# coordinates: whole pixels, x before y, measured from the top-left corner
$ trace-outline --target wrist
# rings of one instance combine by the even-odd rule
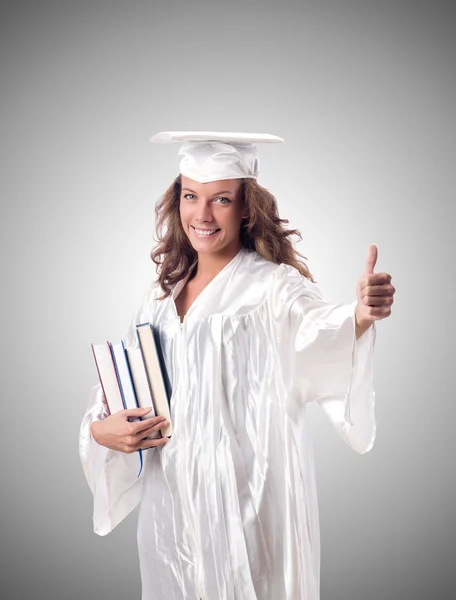
[[[359,309],[358,304],[355,309],[355,327],[356,339],[357,339],[363,335],[367,329],[371,326],[372,322],[373,321],[360,317],[359,313]]]

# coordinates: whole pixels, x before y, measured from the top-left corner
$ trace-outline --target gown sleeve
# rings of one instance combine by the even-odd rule
[[[318,286],[302,276],[294,268],[283,266],[276,290],[276,313],[281,309],[285,319],[282,325],[284,334],[278,337],[284,342],[280,354],[287,362],[284,369],[292,369],[293,388],[291,392],[298,403],[314,401],[320,405],[345,442],[356,452],[365,453],[373,447],[376,433],[375,408],[375,393],[373,385],[373,354],[376,336],[375,322],[358,340],[355,334],[355,309],[357,300],[350,304],[330,304],[325,301]]]
[[[116,527],[140,502],[142,491],[143,469],[138,477],[140,466],[139,452],[129,454],[109,449],[97,443],[92,437],[90,427],[92,422],[102,420],[109,415],[105,398],[99,383],[91,389],[87,408],[81,423],[79,437],[79,453],[86,479],[94,498],[93,513],[93,519],[94,531],[99,535],[106,535]],[[152,287],[149,287],[140,306],[135,312],[130,322],[124,341],[126,347],[131,348],[137,346],[136,333],[136,324],[150,320],[149,308],[152,294]]]

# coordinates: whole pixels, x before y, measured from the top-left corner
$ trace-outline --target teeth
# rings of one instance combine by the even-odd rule
[[[205,236],[209,236],[213,234],[217,231],[217,229],[211,230],[202,230],[194,228],[197,234],[200,235]]]

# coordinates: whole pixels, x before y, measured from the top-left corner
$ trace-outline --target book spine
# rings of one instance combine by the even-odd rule
[[[123,351],[124,357],[125,357],[126,369],[131,387],[132,393],[136,407],[140,408],[139,407],[136,390],[135,388],[133,379],[130,366],[128,355],[123,340],[121,340],[121,343]]]
[[[147,378],[147,381],[155,415],[158,416],[157,407],[155,400],[151,383],[151,379],[150,377],[146,359],[143,346],[141,343],[141,338],[138,329],[141,325],[137,325],[136,332],[138,342],[141,353],[143,363]]]
[[[112,343],[109,342],[109,346],[117,378],[117,380],[121,396],[124,409],[126,409],[126,406],[124,393],[120,376],[115,354]]]
[[[150,389],[157,415],[164,416],[168,420],[168,424],[165,428],[161,429],[162,435],[168,437],[172,435],[172,423],[171,423],[169,402],[163,378],[163,374],[158,355],[152,327],[150,323],[145,323],[136,326],[136,330],[148,379]]]

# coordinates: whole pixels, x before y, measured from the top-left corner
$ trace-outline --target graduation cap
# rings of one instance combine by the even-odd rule
[[[202,183],[226,179],[251,178],[258,179],[259,159],[256,143],[280,143],[285,140],[277,136],[266,134],[195,131],[172,132],[161,132],[153,136],[150,140],[155,143],[182,142],[178,155],[180,174]]]

